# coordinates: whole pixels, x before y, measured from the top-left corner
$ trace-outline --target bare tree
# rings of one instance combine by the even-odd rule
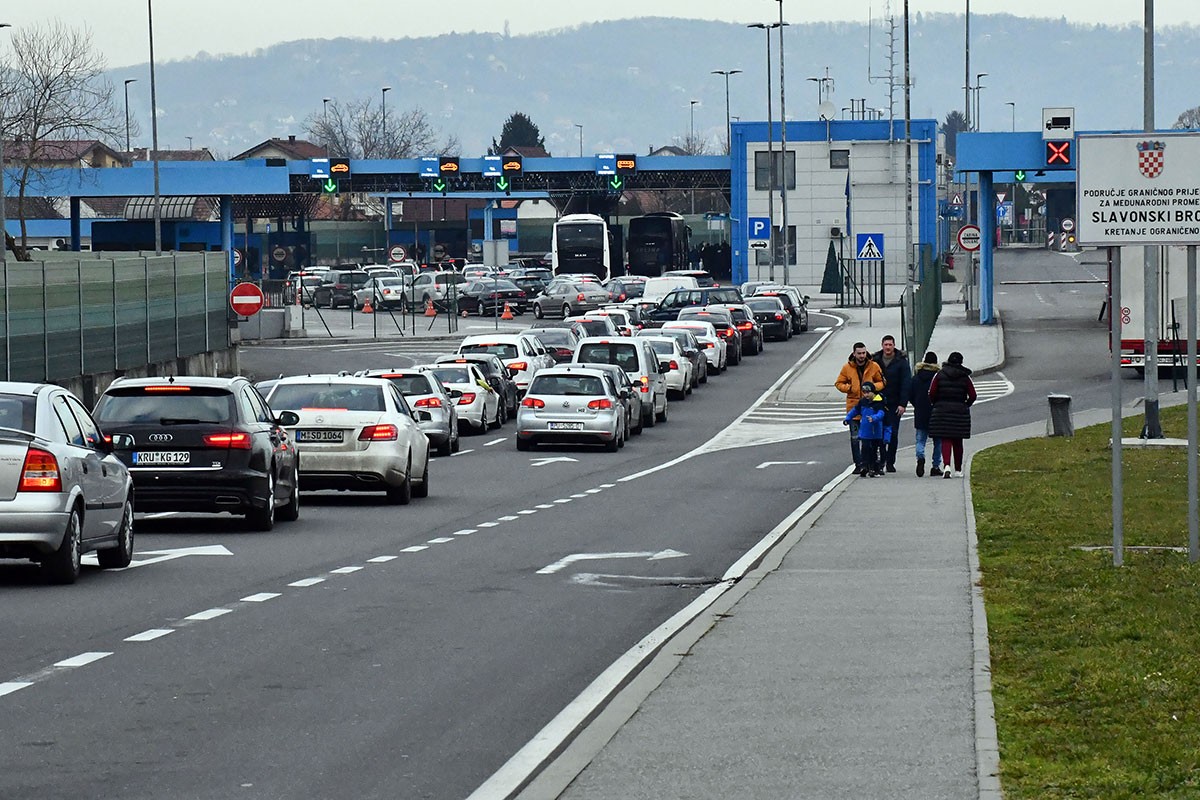
[[[310,115],[304,122],[305,131],[312,140],[325,146],[331,156],[355,158],[411,158],[423,155],[457,155],[461,147],[456,137],[450,135],[439,145],[437,141],[439,135],[425,111],[419,107],[397,113],[388,108],[385,121],[382,104],[374,104],[370,98],[343,103],[333,100],[325,105],[322,111]]]
[[[1182,112],[1172,126],[1173,129],[1183,129],[1192,130],[1200,128],[1200,107],[1194,107]]]
[[[677,146],[684,151],[684,155],[710,155],[714,152],[710,146],[710,141],[706,138],[697,134],[688,134],[681,137],[676,137]]]
[[[45,24],[19,28],[12,36],[12,63],[0,66],[7,80],[0,98],[3,105],[0,117],[5,122],[0,134],[11,143],[8,158],[15,168],[18,193],[17,212],[21,229],[21,256],[27,241],[25,199],[30,182],[47,168],[63,164],[58,142],[86,139],[100,141],[117,151],[125,130],[124,114],[114,101],[114,86],[104,75],[106,60],[94,49],[90,29],[74,28],[56,20]]]

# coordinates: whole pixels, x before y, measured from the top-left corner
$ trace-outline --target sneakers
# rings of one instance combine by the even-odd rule
[[[943,480],[944,479],[950,479],[952,476],[951,470],[947,469],[942,473]]]
[[[916,471],[916,475],[919,477],[923,477],[925,473],[925,459],[921,458],[917,460]]]
[[[934,466],[930,471],[930,477],[938,477],[942,475],[942,469],[938,466]],[[917,473],[920,475],[920,472]]]
[[[876,469],[870,472],[870,477],[883,477],[884,475],[883,470]]]
[[[954,473],[954,477],[957,478],[963,478],[963,474],[962,470],[956,470]]]
[[[890,464],[886,465],[886,471],[890,473],[894,473],[896,472],[896,468],[893,464]]]

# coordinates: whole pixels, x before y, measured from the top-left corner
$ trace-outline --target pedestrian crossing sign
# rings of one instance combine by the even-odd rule
[[[882,233],[861,233],[856,235],[856,259],[860,261],[883,261],[883,248],[884,238]]]

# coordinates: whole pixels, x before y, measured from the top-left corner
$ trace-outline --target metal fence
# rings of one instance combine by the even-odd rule
[[[914,340],[906,344],[910,357],[910,364],[920,360],[926,351],[942,307],[942,263],[933,259],[931,247],[925,246],[919,251],[920,263],[918,271],[919,281],[914,284],[913,306],[914,322]],[[902,302],[901,307],[903,314],[907,306]],[[901,328],[907,331],[907,325]]]
[[[33,262],[6,261],[0,276],[0,317],[3,321],[5,379],[36,382],[68,380],[77,376],[119,371],[229,347],[227,254],[219,252],[185,252],[157,255],[140,253],[73,253],[35,252]]]

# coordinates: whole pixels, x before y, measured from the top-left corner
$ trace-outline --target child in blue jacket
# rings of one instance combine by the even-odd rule
[[[890,434],[890,426],[885,426],[886,406],[882,395],[877,394],[873,382],[867,381],[862,383],[862,396],[858,403],[849,411],[844,419],[842,424],[849,426],[852,419],[859,418],[858,436],[862,450],[862,465],[859,475],[879,478],[883,475],[882,452]]]

